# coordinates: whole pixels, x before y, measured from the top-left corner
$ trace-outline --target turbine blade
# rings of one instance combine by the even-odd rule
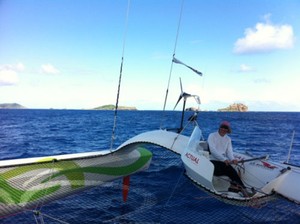
[[[193,95],[194,98],[198,105],[199,104],[200,105],[201,104],[200,97],[197,95]]]
[[[175,110],[176,107],[182,98],[182,95],[180,95],[178,100],[173,110]]]
[[[180,83],[181,93],[183,93],[183,90],[181,78],[180,79]]]

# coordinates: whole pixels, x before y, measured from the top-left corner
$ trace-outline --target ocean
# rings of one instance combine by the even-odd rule
[[[277,196],[263,203],[255,202],[247,207],[226,203],[203,191],[185,176],[183,166],[178,155],[158,147],[151,146],[145,147],[153,152],[153,158],[148,170],[136,174],[131,177],[129,196],[125,204],[122,199],[121,179],[44,205],[41,210],[44,223],[190,223],[300,223],[300,206],[281,197]],[[0,110],[0,160],[96,151],[110,149],[114,116],[114,111],[82,110],[17,110]],[[289,162],[296,165],[300,165],[300,112],[200,112],[197,120],[203,132],[204,138],[217,129],[219,124],[223,120],[228,120],[231,124],[233,130],[231,136],[234,150],[240,152],[247,152],[255,156],[269,155],[270,160],[280,162],[286,161],[290,147],[292,147],[291,156]],[[146,131],[162,128],[178,128],[180,124],[181,112],[175,111],[118,111],[117,124],[115,132],[114,148],[133,136]],[[37,223],[33,211],[26,211],[16,215],[0,219],[0,223]],[[193,127],[185,129],[185,134],[189,134]],[[185,121],[193,113],[189,111],[185,117]]]

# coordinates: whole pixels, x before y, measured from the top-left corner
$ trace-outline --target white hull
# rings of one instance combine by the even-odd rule
[[[300,182],[300,168],[294,166],[290,166],[285,164],[272,162],[268,160],[263,160],[259,159],[243,163],[238,166],[234,166],[240,174],[242,180],[247,187],[255,189],[256,193],[250,198],[237,193],[228,192],[229,180],[226,176],[218,177],[213,176],[214,167],[210,160],[209,152],[207,150],[207,143],[204,141],[199,141],[201,134],[200,128],[196,127],[190,138],[179,134],[163,130],[152,131],[146,132],[136,136],[122,144],[120,147],[144,144],[153,144],[170,150],[180,155],[186,171],[186,175],[198,185],[215,194],[225,198],[243,201],[248,201],[254,198],[262,198],[271,195],[275,192],[297,203],[300,203],[300,194],[299,190]],[[240,153],[234,153],[234,156],[239,160],[244,160],[253,159],[253,157]]]

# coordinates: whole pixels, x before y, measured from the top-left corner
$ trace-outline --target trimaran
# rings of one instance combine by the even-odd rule
[[[213,172],[214,168],[210,160],[207,142],[203,140],[201,130],[197,122],[196,114],[189,119],[190,123],[194,125],[194,130],[190,136],[186,136],[181,133],[185,109],[185,103],[188,97],[194,97],[199,105],[200,101],[198,95],[192,95],[182,92],[178,101],[184,99],[180,132],[160,129],[143,133],[128,140],[117,148],[93,152],[81,153],[33,158],[26,158],[0,161],[0,217],[28,210],[36,211],[46,203],[104,183],[112,181],[118,178],[123,178],[123,197],[126,202],[130,175],[147,169],[151,163],[152,153],[143,146],[149,144],[159,146],[180,155],[188,178],[204,189],[220,198],[241,202],[268,197],[274,193],[277,193],[296,203],[300,203],[299,187],[300,183],[300,168],[294,165],[272,162],[266,157],[255,158],[245,154],[237,153],[233,155],[242,162],[235,166],[246,186],[256,192],[250,197],[246,197],[238,193],[228,192],[229,180],[225,177],[214,177]],[[172,62],[183,65],[200,75],[200,72],[176,59],[174,50]],[[121,71],[122,71],[123,58],[122,56]],[[118,98],[117,98],[116,110],[117,112]]]

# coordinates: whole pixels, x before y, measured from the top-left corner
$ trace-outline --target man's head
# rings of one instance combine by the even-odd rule
[[[222,121],[219,127],[219,132],[223,134],[224,136],[227,132],[229,135],[232,131],[230,125],[231,124],[227,121]]]

